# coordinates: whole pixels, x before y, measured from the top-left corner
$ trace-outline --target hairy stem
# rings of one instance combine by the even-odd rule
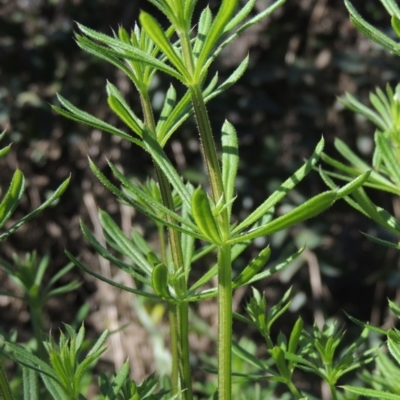
[[[231,260],[231,246],[222,246],[218,248],[218,361],[218,392],[219,400],[231,400],[231,377],[232,317],[232,295]],[[189,88],[201,139],[203,154],[210,181],[213,198],[215,204],[224,194],[221,170],[218,160],[210,123],[208,117],[206,108],[200,85],[196,85]],[[226,209],[218,215],[218,223],[221,235],[223,240],[228,240],[230,233],[229,221]]]
[[[232,357],[232,292],[231,267],[231,250],[230,246],[224,246],[219,249],[218,254],[218,335],[218,391],[220,400],[226,400],[231,399],[231,377],[232,373],[231,369]]]

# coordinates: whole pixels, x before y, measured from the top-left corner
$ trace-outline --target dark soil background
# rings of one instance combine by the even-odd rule
[[[13,143],[11,155],[0,161],[0,186],[4,194],[15,167],[21,168],[27,179],[27,192],[15,215],[15,219],[35,208],[70,174],[72,183],[57,205],[48,209],[0,245],[0,256],[9,260],[15,251],[21,256],[35,249],[41,255],[50,252],[52,259],[49,277],[67,263],[64,248],[79,256],[86,264],[128,284],[129,280],[99,259],[81,236],[79,225],[80,218],[97,230],[96,218],[97,207],[107,210],[127,230],[145,228],[144,219],[121,206],[93,177],[88,167],[87,155],[101,168],[105,168],[107,158],[119,164],[125,171],[142,180],[153,171],[148,156],[129,144],[55,115],[50,108],[58,92],[78,107],[111,123],[119,124],[106,105],[105,80],[118,84],[133,106],[139,110],[138,98],[125,78],[111,66],[82,52],[74,41],[74,20],[109,35],[120,24],[129,30],[134,24],[140,9],[151,9],[145,1],[99,0],[0,0],[0,128],[8,131],[4,144]],[[250,53],[250,67],[238,84],[208,105],[216,137],[226,117],[238,130],[241,156],[235,212],[240,219],[257,205],[310,155],[323,134],[326,141],[326,152],[336,158],[333,141],[338,136],[368,160],[371,155],[368,147],[372,142],[373,126],[340,107],[336,97],[349,91],[367,103],[369,90],[399,82],[399,60],[359,34],[352,25],[342,0],[288,0],[286,5],[247,33],[225,50],[214,67],[222,79],[230,74],[246,54]],[[341,324],[347,323],[343,310],[360,319],[383,325],[386,321],[386,297],[397,297],[398,267],[396,253],[379,247],[366,240],[360,231],[383,235],[372,222],[354,212],[344,201],[327,212],[295,229],[271,239],[274,263],[307,243],[309,250],[289,271],[257,285],[271,302],[278,300],[289,286],[293,286],[297,306],[276,327],[287,331],[300,313],[309,324],[335,316]],[[71,323],[82,305],[89,304],[90,311],[85,323],[90,336],[97,337],[105,327],[117,328],[128,324],[125,329],[113,338],[104,362],[119,365],[128,355],[134,366],[133,377],[140,379],[155,368],[152,343],[136,308],[138,302],[127,295],[117,293],[74,268],[64,280],[79,279],[82,287],[74,293],[49,303],[46,310],[47,327],[55,332],[62,322]],[[171,140],[168,151],[184,175],[195,182],[204,182],[197,133],[193,121],[189,121]],[[29,316],[24,304],[0,296],[0,325],[5,330],[16,329],[23,341],[30,337]],[[318,174],[314,171],[284,202],[283,207],[302,203],[306,199],[326,189]],[[390,29],[389,20],[378,0],[353,0],[354,6],[374,25],[385,31]],[[372,199],[395,214],[399,207],[398,199],[371,192]],[[215,327],[216,309],[214,301],[196,307],[200,316]],[[209,339],[194,334],[192,342],[195,355],[207,348]],[[160,74],[153,90],[154,97],[160,96],[171,82]],[[250,291],[240,291],[235,296],[236,307],[242,310]],[[237,269],[258,251],[255,245],[236,264]],[[0,284],[11,291],[15,289],[0,270]],[[271,4],[269,0],[259,0],[256,7],[260,10]],[[215,9],[220,2],[209,0],[210,8]],[[355,327],[348,326],[350,338]],[[199,8],[209,2],[199,0]],[[246,332],[258,341],[257,334]]]

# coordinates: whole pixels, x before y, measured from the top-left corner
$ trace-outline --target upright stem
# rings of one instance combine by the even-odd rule
[[[231,400],[231,380],[232,368],[231,364],[232,340],[232,291],[231,268],[231,246],[222,246],[218,248],[218,394],[219,400]],[[203,155],[210,182],[213,200],[216,204],[220,198],[224,196],[224,191],[221,170],[218,159],[214,140],[210,123],[201,88],[201,82],[193,82],[189,89],[196,119],[200,135]],[[188,31],[179,32],[182,46],[182,52],[186,68],[193,77],[195,68],[193,54]],[[230,223],[227,211],[225,210],[218,215],[218,223],[221,235],[223,240],[228,240],[230,233]]]
[[[218,333],[218,391],[220,400],[231,400],[231,377],[232,373],[231,369],[232,359],[232,293],[231,266],[231,250],[230,246],[222,246],[218,252],[218,324],[219,326]]]
[[[177,305],[170,304],[170,308],[169,315],[170,319],[171,341],[171,349],[173,360],[173,394],[178,394],[180,389],[184,389],[183,395],[186,400],[192,400],[193,396],[192,390],[191,373],[189,355],[189,333],[188,304],[184,302]],[[171,228],[168,228],[170,248],[173,262],[176,270],[183,266],[183,257],[179,232]],[[155,168],[162,198],[163,204],[174,212],[174,204],[170,185],[166,177],[159,167],[155,163]],[[154,118],[150,101],[147,90],[141,90],[141,102],[146,124],[152,132],[156,132]],[[178,281],[178,290],[181,295],[186,292],[186,282],[184,274]],[[178,377],[176,371],[179,367],[181,378],[181,388],[179,388]],[[166,215],[165,218],[170,222],[175,222],[171,216]]]
[[[219,400],[231,400],[231,379],[232,369],[231,365],[232,331],[232,298],[231,263],[231,247],[229,246],[222,246],[218,248],[218,392]],[[215,204],[224,194],[221,170],[218,160],[214,141],[211,128],[200,85],[195,85],[189,88],[201,139],[203,155],[209,176],[213,197]],[[230,232],[229,221],[227,212],[223,210],[218,217],[218,222],[223,240],[228,240]]]
[[[222,177],[214,141],[212,131],[200,85],[196,84],[196,85],[189,87],[190,92],[200,135],[203,154],[204,159],[207,170],[209,176],[213,199],[216,203],[223,194],[223,190]]]

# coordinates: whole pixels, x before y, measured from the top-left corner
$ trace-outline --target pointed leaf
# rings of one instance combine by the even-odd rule
[[[258,274],[268,261],[270,257],[271,253],[270,247],[268,246],[261,251],[256,258],[251,261],[235,279],[232,284],[233,289],[234,289],[240,286],[248,284],[253,277]]]
[[[119,40],[100,33],[95,31],[80,24],[78,24],[79,29],[86,35],[96,40],[118,49],[118,51],[101,46],[97,46],[98,51],[117,57],[124,58],[134,61],[142,62],[168,74],[180,80],[184,80],[183,76],[160,60],[133,46],[125,44]],[[77,36],[78,42],[87,44],[88,40],[82,42],[82,37]]]
[[[181,59],[179,55],[175,51],[173,47],[158,22],[149,14],[143,11],[140,12],[139,19],[142,27],[150,37],[167,57],[170,62],[171,62],[184,78],[184,82],[190,82],[191,77]]]
[[[377,145],[381,154],[382,159],[388,169],[390,177],[400,186],[400,166],[393,148],[390,145],[388,141],[385,137],[384,133],[378,132],[375,137],[376,141],[376,145]]]
[[[61,184],[53,194],[53,195],[48,198],[43,204],[33,211],[24,217],[12,226],[4,233],[0,235],[0,242],[18,229],[18,228],[41,212],[41,211],[49,206],[62,195],[68,186],[70,179],[69,177]]]
[[[221,238],[219,229],[212,212],[207,194],[199,187],[194,192],[192,196],[191,204],[192,214],[197,226],[200,231],[207,239],[209,241],[214,244],[219,245],[223,243]]]
[[[3,227],[6,222],[11,216],[14,211],[18,205],[23,194],[25,189],[25,180],[23,175],[21,171],[18,169],[14,172],[9,188],[0,204],[0,228]]]
[[[232,201],[234,194],[236,177],[239,163],[238,146],[237,134],[235,128],[226,120],[222,128],[222,178],[225,196],[225,202],[230,204],[228,207],[228,214],[230,217],[232,205],[231,201]]]
[[[379,31],[374,27],[363,19],[354,7],[349,0],[345,0],[345,4],[350,14],[350,18],[356,28],[362,33],[369,38],[399,56],[400,54],[400,46],[393,40],[388,37],[384,34]]]
[[[122,95],[116,87],[109,82],[107,82],[107,92],[109,96],[108,101],[110,107],[133,131],[141,137],[142,135],[143,123],[135,114],[129,106]]]
[[[236,234],[245,228],[258,220],[264,215],[276,204],[294,187],[310,172],[317,162],[323,150],[325,140],[321,139],[311,157],[289,178],[262,204],[254,211],[242,222],[233,230],[232,234]]]
[[[222,0],[222,3],[216,16],[208,32],[203,46],[197,62],[195,75],[199,78],[203,66],[220,37],[224,30],[227,24],[231,18],[235,10],[239,0]]]
[[[336,191],[329,191],[320,194],[307,201],[286,214],[276,219],[264,226],[240,235],[233,238],[228,241],[227,244],[233,244],[242,241],[250,240],[262,236],[270,235],[276,232],[280,231],[319,214],[324,211],[332,205],[337,197]]]
[[[163,172],[171,184],[178,193],[182,201],[186,203],[186,206],[190,207],[190,197],[187,189],[183,183],[181,178],[166,155],[159,143],[156,140],[152,133],[145,129],[143,132],[143,139],[146,149],[151,155],[155,162],[160,168]]]
[[[173,297],[172,297],[168,287],[169,275],[168,268],[162,263],[155,266],[152,272],[152,285],[154,290],[156,294],[165,300],[170,301],[174,301]]]
[[[361,396],[372,398],[375,398],[383,400],[400,400],[400,395],[393,394],[379,390],[365,388],[345,385],[340,387],[346,391],[357,394]]]
[[[68,258],[78,267],[84,271],[98,279],[107,283],[122,290],[145,297],[156,299],[159,297],[153,294],[145,292],[140,290],[133,289],[129,287],[123,285],[104,277],[103,275],[96,272],[90,269],[83,264],[70,253],[66,250],[65,252]]]
[[[114,135],[122,138],[143,148],[141,141],[135,138],[105,122],[85,112],[80,110],[71,103],[62,97],[61,95],[57,94],[57,97],[60,102],[68,111],[65,110],[56,106],[52,106],[52,109],[61,115],[65,117],[73,120],[93,127],[102,131],[110,133]]]
[[[163,138],[162,137],[161,133],[166,122],[169,116],[173,110],[176,103],[176,91],[172,85],[171,84],[166,94],[163,107],[159,118],[157,124],[156,128],[157,136],[159,140]]]

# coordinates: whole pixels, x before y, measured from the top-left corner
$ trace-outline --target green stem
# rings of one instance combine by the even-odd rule
[[[3,399],[6,400],[14,400],[14,397],[12,393],[8,378],[7,377],[3,364],[3,360],[0,358],[0,395],[1,393]]]
[[[218,201],[223,194],[223,190],[222,177],[214,141],[212,131],[200,85],[196,84],[196,85],[189,87],[190,92],[200,135],[203,155],[208,174],[210,181],[213,199],[215,203]]]
[[[218,339],[218,392],[219,400],[231,400],[232,350],[232,290],[231,267],[231,250],[230,246],[222,246],[218,252]]]
[[[298,390],[295,386],[292,381],[287,382],[287,384],[290,391],[296,399],[301,399],[305,397],[298,391]]]
[[[170,319],[171,341],[171,349],[173,361],[173,371],[179,368],[181,377],[181,389],[185,390],[183,395],[186,400],[192,400],[193,396],[192,389],[191,374],[189,354],[189,332],[188,303],[182,303],[175,306],[170,306],[170,318],[171,312],[175,315]],[[183,257],[179,232],[171,228],[168,228],[170,248],[173,262],[176,270],[183,266]],[[155,163],[155,168],[162,198],[163,204],[171,210],[175,209],[170,185],[166,177],[159,167]],[[141,90],[141,101],[146,125],[155,133],[156,131],[155,123],[150,100],[147,90]],[[177,283],[177,290],[182,297],[186,292],[186,281],[183,274]],[[179,393],[179,385],[177,381],[177,374],[173,372],[173,394]],[[165,218],[170,222],[175,222],[172,217],[166,215]]]
[[[231,265],[231,246],[222,246],[218,248],[218,396],[219,400],[231,400],[232,346],[232,288]],[[201,82],[193,82],[193,84],[188,86],[190,93],[201,141],[202,151],[210,182],[213,200],[216,204],[220,198],[224,196],[224,191],[221,170],[217,155],[215,144],[209,119],[201,87]],[[182,45],[182,49],[185,65],[189,72],[194,76],[194,63],[193,54],[188,31],[185,31],[179,34]],[[223,240],[228,240],[230,236],[230,229],[228,213],[225,210],[218,215],[218,223]]]
[[[31,322],[35,338],[37,342],[37,355],[44,360],[48,357],[44,346],[43,341],[44,340],[42,331],[43,327],[42,322],[42,310],[40,306],[38,306],[38,300],[30,298],[30,310]]]
[[[337,392],[336,388],[334,384],[329,384],[330,389],[332,397],[332,400],[336,400],[338,399]]]

